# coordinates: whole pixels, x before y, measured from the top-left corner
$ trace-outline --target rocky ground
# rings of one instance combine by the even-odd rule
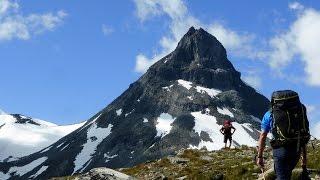
[[[232,179],[230,180],[239,179],[263,179],[260,168],[255,164],[254,159],[256,152],[255,148],[251,148],[244,146],[233,149],[225,149],[218,151],[208,151],[204,149],[200,150],[182,150],[175,156],[171,156],[155,161],[144,163],[134,167],[125,169],[119,169],[119,171],[137,178],[138,179]],[[319,169],[320,171],[320,141],[315,140],[308,145],[308,169],[310,169],[310,177],[313,179],[320,179]],[[271,149],[267,149],[265,153],[266,167],[265,179],[274,179],[272,156]],[[298,164],[294,172],[293,179],[298,179],[299,175],[301,171]]]

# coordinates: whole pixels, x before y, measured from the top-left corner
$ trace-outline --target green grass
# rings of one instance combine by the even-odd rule
[[[150,179],[155,178],[151,175],[155,172],[159,172],[169,179],[175,179],[184,176],[188,176],[188,179],[221,179],[229,180],[240,179],[257,179],[257,176],[261,173],[260,169],[253,160],[254,155],[257,153],[255,149],[247,146],[243,146],[233,149],[225,149],[217,151],[191,150],[185,150],[183,154],[178,157],[190,159],[190,161],[184,164],[173,164],[166,158],[154,162],[144,163],[134,167],[122,170],[122,172],[140,179]],[[312,148],[311,143],[308,146],[308,168],[320,170],[320,143],[318,140],[315,144],[315,149]],[[272,150],[268,149],[264,154],[265,158],[270,161],[272,158]],[[210,156],[213,160],[204,160],[200,158],[203,156]],[[266,179],[273,179],[271,174],[269,178],[267,177]],[[298,175],[293,175],[294,180]],[[296,166],[300,168],[300,163]]]

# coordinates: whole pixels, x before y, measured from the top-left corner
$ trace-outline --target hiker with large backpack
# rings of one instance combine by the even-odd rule
[[[232,143],[232,136],[236,130],[232,125],[231,121],[227,120],[225,120],[223,126],[220,130],[220,131],[224,136],[225,149],[226,147],[227,149],[227,142],[229,139],[229,148],[231,147]],[[233,133],[232,131],[233,129]]]
[[[257,164],[264,168],[263,153],[268,132],[271,132],[273,136],[270,143],[273,150],[274,168],[278,180],[290,180],[292,173],[302,154],[302,168],[306,171],[307,160],[306,157],[306,145],[310,139],[309,124],[307,117],[306,107],[301,103],[298,95],[296,92],[289,90],[285,90],[273,92],[271,99],[271,108],[264,116],[261,123],[261,132],[259,140],[259,147],[258,151]]]

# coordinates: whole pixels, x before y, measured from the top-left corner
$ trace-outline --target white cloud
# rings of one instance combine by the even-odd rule
[[[304,8],[304,6],[298,2],[291,2],[293,3],[289,3],[289,8],[293,10],[303,10]]]
[[[151,60],[146,57],[145,55],[141,54],[139,54],[136,58],[136,62],[135,71],[138,72],[145,72],[151,65],[155,63],[154,59],[156,58],[151,59]]]
[[[250,74],[252,75],[247,75],[242,77],[243,81],[244,81],[251,86],[256,89],[261,89],[262,85],[262,79],[257,75],[256,75]]]
[[[134,0],[136,5],[136,14],[141,21],[144,21],[151,18],[155,16],[158,16],[164,14],[168,15],[171,19],[179,18],[185,15],[187,11],[187,9],[182,0],[169,0],[171,1],[165,0]]]
[[[306,105],[307,112],[308,114],[312,114],[316,109],[316,106],[312,105]]]
[[[11,10],[16,10],[20,7],[19,6],[17,2],[12,2],[11,0],[11,2],[8,0],[0,0],[0,15],[3,14],[4,14]]]
[[[137,16],[142,22],[156,16],[161,16],[165,15],[169,17],[171,21],[169,28],[169,34],[165,35],[160,39],[159,43],[161,47],[161,51],[157,54],[150,58],[140,53],[136,58],[136,65],[135,70],[141,73],[145,72],[149,67],[151,65],[158,60],[173,51],[176,46],[181,38],[187,31],[192,25],[197,28],[201,27],[205,29],[210,33],[214,35],[225,47],[229,51],[234,55],[238,56],[242,56],[254,58],[260,58],[263,54],[254,49],[252,45],[254,38],[254,36],[246,34],[241,34],[234,31],[226,27],[219,23],[215,23],[207,24],[203,23],[195,17],[190,15],[187,8],[182,0],[172,0],[168,1],[164,0],[135,0],[136,8],[136,12]]]
[[[102,26],[102,30],[103,34],[107,36],[113,33],[114,31],[114,29],[113,28],[108,26],[104,24]]]
[[[31,38],[31,36],[47,31],[51,31],[55,29],[58,25],[62,23],[64,19],[67,15],[64,11],[59,11],[55,13],[50,13],[52,12],[41,14],[32,14],[25,16],[21,13],[19,3],[7,0],[0,0],[0,41],[16,39],[26,40]]]
[[[320,12],[313,9],[309,8],[298,14],[298,18],[291,25],[288,31],[282,34],[276,36],[270,40],[270,44],[272,48],[272,52],[270,54],[270,67],[278,71],[280,71],[293,62],[295,58],[301,60],[304,67],[304,71],[306,74],[305,80],[306,84],[316,86],[320,86],[320,58],[320,52],[318,48],[318,44],[320,41]],[[301,76],[300,74],[295,76]]]
[[[320,139],[320,130],[319,132],[320,126],[320,121],[317,121],[311,128],[311,132],[312,136],[317,137],[315,138]]]
[[[320,114],[318,110],[319,109],[319,105],[317,105],[305,104],[305,105],[307,109],[307,113],[310,125],[310,130],[312,135],[320,139],[320,130],[319,132],[320,126]]]

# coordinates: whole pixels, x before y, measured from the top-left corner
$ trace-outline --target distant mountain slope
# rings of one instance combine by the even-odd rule
[[[4,176],[13,179],[26,179],[30,178],[45,179],[55,176],[62,176],[85,172],[96,167],[107,167],[112,168],[129,167],[146,161],[160,158],[174,153],[182,148],[201,148],[206,146],[208,151],[223,148],[223,136],[218,132],[225,119],[231,119],[237,130],[234,136],[234,146],[246,145],[255,146],[258,138],[258,128],[259,120],[268,108],[269,103],[268,99],[243,82],[240,78],[241,74],[234,67],[227,57],[226,51],[222,44],[213,36],[202,29],[197,30],[192,27],[183,37],[174,51],[158,61],[138,80],[129,86],[129,88],[105,108],[89,119],[85,125],[62,138],[48,148],[17,161],[0,163],[0,170]]]
[[[37,119],[33,119],[22,115],[17,114],[11,115],[3,113],[0,116],[0,161],[11,161],[38,151],[48,146],[83,125],[85,122],[73,125],[61,126],[41,120]]]

